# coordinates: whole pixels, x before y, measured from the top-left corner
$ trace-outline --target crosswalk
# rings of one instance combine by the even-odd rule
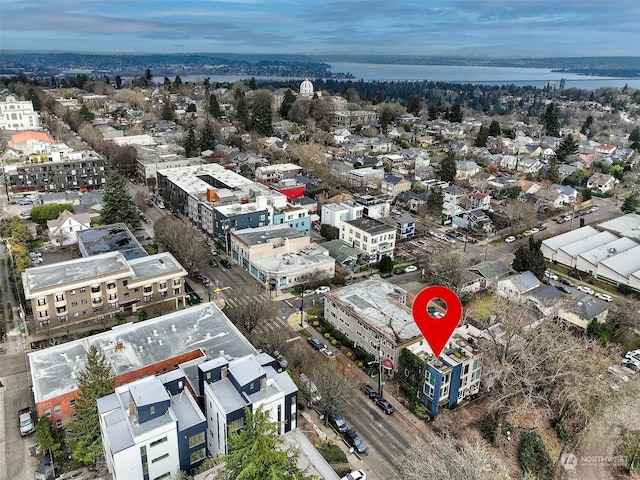
[[[245,307],[251,303],[266,304],[271,302],[271,300],[261,295],[252,295],[240,297],[235,297],[231,294],[223,295],[220,296],[225,299],[226,308],[232,309]],[[262,321],[256,328],[259,332],[264,332],[268,330],[273,330],[280,329],[284,327],[288,327],[288,318],[285,314],[280,316],[273,316]]]

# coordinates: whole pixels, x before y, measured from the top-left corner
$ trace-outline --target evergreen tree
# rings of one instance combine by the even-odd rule
[[[629,136],[630,147],[638,152],[640,152],[640,127],[636,126],[632,131]]]
[[[577,142],[571,134],[568,134],[562,141],[559,146],[556,154],[558,161],[563,162],[568,156],[576,154],[580,150]]]
[[[385,101],[385,97],[383,92],[382,91],[378,91],[376,96],[375,103],[378,104],[382,103]]]
[[[461,123],[463,119],[463,116],[461,106],[458,104],[454,104],[450,109],[447,115],[447,117],[450,122]]]
[[[87,106],[83,103],[81,109],[80,107],[79,113],[86,122],[91,122],[95,117],[95,115],[89,110]]]
[[[493,120],[490,125],[489,130],[489,135],[495,137],[497,137],[501,135],[501,128],[500,124],[497,120]]]
[[[591,127],[593,123],[593,116],[589,115],[586,119],[581,128],[581,133],[590,137],[591,135]]]
[[[221,118],[222,114],[220,106],[217,98],[215,94],[213,94],[209,96],[209,110],[208,108],[209,113],[212,117],[217,119]]]
[[[148,86],[149,85],[152,83],[153,76],[150,68],[148,68],[145,71],[144,78],[146,81]]]
[[[382,131],[386,134],[388,130],[388,126],[390,125],[393,120],[393,114],[390,107],[388,106],[384,106],[381,113],[380,118],[380,123]]]
[[[248,85],[251,90],[256,90],[257,88],[256,80],[255,77],[251,77],[250,82],[249,80],[249,85]]]
[[[583,199],[583,201],[587,201],[591,199],[592,197],[592,193],[590,189],[588,188],[586,188],[581,191],[581,195]]]
[[[265,90],[261,90],[260,92],[256,92],[253,96],[251,104],[250,125],[251,130],[255,130],[260,136],[271,136],[273,133],[271,104],[271,94]]]
[[[640,199],[635,191],[625,199],[621,207],[622,212],[626,213],[637,213],[640,208]]]
[[[475,146],[480,147],[484,147],[486,146],[489,134],[489,130],[485,127],[482,124],[479,129],[478,134],[475,141]]]
[[[559,183],[560,176],[559,175],[559,168],[558,161],[557,157],[552,157],[549,161],[547,170],[544,177],[553,183]]]
[[[436,105],[434,104],[429,104],[428,107],[428,119],[432,121],[437,119],[438,113],[438,109]]]
[[[56,433],[53,431],[50,420],[47,416],[42,416],[35,425],[35,429],[38,437],[38,441],[43,452],[49,452],[55,462],[61,449],[61,444]]]
[[[246,98],[243,92],[237,91],[236,94],[236,113],[237,119],[240,123],[242,129],[246,129],[249,124],[249,109],[247,103]]]
[[[115,77],[115,81],[116,89],[120,89],[122,85],[122,80],[119,74]]]
[[[208,97],[210,93],[210,85],[211,87],[210,81],[210,77],[206,77],[203,81],[203,86],[205,90],[205,97]]]
[[[78,393],[75,401],[74,412],[76,416],[68,425],[66,433],[66,439],[71,448],[71,455],[75,460],[87,465],[94,464],[103,454],[97,406],[97,400],[114,392],[115,382],[111,368],[104,355],[95,345],[91,345],[88,351],[84,370],[79,372],[77,381]]]
[[[239,432],[231,433],[228,440],[228,454],[221,457],[224,467],[216,478],[221,479],[266,480],[305,480],[311,478],[297,467],[297,453],[292,450],[286,450],[282,448],[283,440],[279,434],[277,424],[272,422],[268,413],[260,408],[253,413],[246,407],[245,412],[245,428]]]
[[[138,211],[134,201],[128,190],[126,181],[124,177],[115,171],[111,171],[103,190],[103,197],[104,205],[101,214],[102,220],[105,224],[124,223],[131,229],[137,228],[140,223]]]
[[[179,92],[181,91],[183,82],[182,81],[180,76],[178,75],[177,75],[174,80],[173,84],[172,85],[172,91],[175,92]]]
[[[198,144],[193,124],[191,122],[183,141],[183,147],[185,151],[185,156],[188,158],[196,156],[198,152]]]
[[[40,99],[35,90],[33,87],[30,87],[26,95],[25,94],[25,99],[31,101],[34,109],[36,111],[40,111],[42,106],[40,100]]]
[[[412,95],[408,98],[407,107],[407,112],[412,114],[415,116],[419,116],[421,108],[421,106],[419,98],[417,95]]]
[[[516,250],[514,260],[511,267],[517,272],[530,271],[539,279],[544,278],[544,273],[546,268],[543,255],[540,249],[541,245],[541,240],[536,240],[531,236],[529,239],[529,244],[527,248],[522,245]]]
[[[552,101],[546,108],[541,120],[541,122],[544,128],[544,133],[551,136],[558,137],[560,136],[560,128],[558,116],[558,109],[556,103]]]
[[[391,273],[393,269],[393,262],[389,256],[388,255],[384,255],[381,259],[379,263],[379,269],[381,273]]]
[[[288,118],[288,114],[296,99],[294,94],[289,88],[285,92],[284,98],[279,111],[281,118]]]
[[[428,197],[427,196],[426,206],[429,211],[433,213],[441,213],[444,202],[444,196],[441,188],[435,188],[431,190],[431,191]]]
[[[455,179],[457,172],[457,167],[456,163],[455,154],[453,151],[449,151],[445,157],[441,162],[440,167],[440,176],[441,180],[451,183]]]
[[[175,114],[174,107],[170,100],[168,96],[165,95],[163,99],[163,106],[161,114],[162,119],[166,121],[171,121],[175,120]]]
[[[200,151],[210,150],[214,150],[216,141],[213,126],[208,118],[207,118],[203,127],[200,138]]]

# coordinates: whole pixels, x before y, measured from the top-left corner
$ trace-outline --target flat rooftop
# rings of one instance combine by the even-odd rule
[[[271,225],[263,227],[243,229],[232,232],[231,235],[237,237],[239,240],[248,245],[255,245],[267,243],[272,243],[274,240],[307,237],[308,236],[296,230],[288,224],[282,224],[280,225]]]
[[[76,380],[78,373],[84,368],[87,352],[90,346],[94,345],[104,353],[115,377],[148,366],[197,349],[202,349],[209,359],[221,356],[230,359],[238,358],[258,352],[214,303],[205,303],[142,322],[118,326],[108,331],[81,339],[29,353],[29,359],[35,402],[38,403],[77,390]]]
[[[330,256],[327,249],[317,244],[310,244],[300,250],[283,253],[276,255],[252,260],[252,262],[257,268],[266,273],[267,272],[278,275],[286,274],[291,275],[301,271],[307,272],[309,268],[316,267],[321,268],[330,263],[335,265],[335,259]]]
[[[640,214],[631,213],[629,214],[623,215],[605,222],[598,224],[597,227],[601,230],[606,230],[621,235],[626,231],[640,230]],[[623,235],[627,237],[631,235]]]
[[[256,183],[239,174],[225,168],[218,164],[210,163],[212,164],[205,164],[165,169],[159,169],[158,173],[162,174],[183,190],[193,195],[202,194],[213,188],[218,188],[205,181],[202,177],[210,176],[214,178],[223,185],[232,190],[239,189],[245,186]]]
[[[388,225],[375,219],[367,217],[363,217],[355,220],[345,221],[344,223],[355,227],[362,230],[371,235],[375,235],[387,232],[395,232],[396,228],[393,226]]]
[[[637,246],[602,261],[598,264],[609,269],[621,276],[628,279],[633,274],[640,270],[640,246]],[[601,274],[600,269],[598,269],[598,275]]]
[[[129,230],[123,223],[109,225],[96,227],[86,230],[77,232],[77,236],[80,250],[83,256],[92,256],[114,251],[120,251],[125,259],[129,260],[147,256],[147,252]]]
[[[557,252],[560,248],[570,244],[598,234],[599,232],[596,228],[589,226],[584,226],[586,227],[579,228],[554,237],[549,238],[543,241],[542,245],[552,250]]]
[[[618,237],[612,233],[607,231],[604,231],[564,246],[558,249],[571,257],[576,257],[582,253],[612,242],[618,239]]]
[[[411,309],[407,306],[391,299],[406,296],[407,292],[401,288],[384,280],[378,278],[363,281],[338,289],[327,294],[328,299],[333,298],[346,305],[360,315],[362,319],[375,328],[384,333],[396,343],[401,343],[422,335],[413,318]],[[395,340],[397,335],[399,341]]]

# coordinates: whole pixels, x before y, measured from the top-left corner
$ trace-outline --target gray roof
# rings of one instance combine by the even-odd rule
[[[351,225],[357,228],[366,232],[371,235],[375,235],[387,232],[395,232],[395,227],[386,224],[375,219],[363,216],[362,218],[357,219],[343,222],[343,223]]]
[[[216,382],[205,384],[205,389],[211,389],[213,395],[221,405],[226,414],[242,409],[247,403],[245,399],[238,391],[230,380],[229,378],[224,378]]]
[[[565,233],[560,235],[543,240],[542,244],[551,250],[556,251],[562,247],[597,234],[598,230],[590,226],[586,226]]]
[[[530,291],[539,286],[540,282],[538,278],[530,271],[525,271],[520,273],[512,275],[500,281],[502,282],[506,282],[508,281],[512,283],[519,293],[525,293]]]
[[[608,304],[588,294],[584,294],[575,298],[573,302],[567,308],[581,317],[581,318],[589,321],[601,314],[609,309]]]
[[[154,382],[149,382],[142,385],[136,384],[130,385],[129,390],[132,399],[136,406],[137,407],[148,405],[151,405],[158,402],[169,400],[169,396],[162,383],[159,380]]]
[[[260,364],[255,358],[254,356],[250,356],[232,363],[230,364],[228,369],[231,376],[233,376],[237,383],[242,386],[246,385],[265,375],[265,371]]]
[[[581,253],[577,256],[583,259],[594,265],[611,257],[638,246],[638,243],[631,239],[626,237],[623,237],[616,240]]]
[[[330,256],[334,258],[338,264],[342,264],[346,260],[351,258],[356,259],[361,255],[360,251],[352,247],[343,241],[337,239],[321,243],[321,246],[328,250]]]
[[[582,239],[567,245],[558,248],[567,255],[571,257],[576,257],[582,253],[615,241],[618,237],[612,233],[605,231]]]
[[[468,270],[472,271],[477,273],[484,278],[488,279],[495,278],[507,275],[511,270],[509,265],[501,261],[487,261],[471,266]]]
[[[640,246],[637,246],[606,259],[600,262],[600,265],[609,269],[619,275],[625,278],[629,278],[630,275],[640,270]]]
[[[327,300],[336,300],[345,305],[360,316],[362,320],[386,335],[389,340],[396,344],[402,343],[422,335],[413,318],[411,310],[405,305],[391,299],[406,296],[406,291],[399,287],[377,277],[353,284],[333,291],[327,294]]]
[[[170,397],[170,407],[174,413],[178,420],[178,430],[183,431],[193,426],[207,421],[206,419],[190,392],[185,388],[186,392],[183,394],[177,394]]]
[[[214,303],[205,303],[138,323],[121,325],[99,334],[29,353],[29,359],[35,402],[37,403],[77,390],[77,374],[84,368],[87,351],[91,345],[97,346],[105,355],[114,375],[135,371],[149,365],[157,363],[197,349],[202,349],[209,358],[224,356],[228,358],[237,358],[256,353],[255,349]],[[118,342],[122,343],[123,349],[117,349]]]
[[[298,238],[305,237],[308,236],[296,230],[286,223],[281,225],[271,225],[263,227],[253,228],[249,228],[232,232],[232,235],[236,237],[244,243],[248,245],[253,245],[262,244],[282,238]]]
[[[120,251],[126,260],[147,256],[148,254],[146,251],[123,223],[109,225],[96,227],[77,232],[77,236],[80,250],[84,256],[91,256],[101,254],[107,252]]]

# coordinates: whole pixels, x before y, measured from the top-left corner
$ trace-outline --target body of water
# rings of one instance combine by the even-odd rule
[[[376,64],[337,62],[331,64],[331,71],[338,73],[349,73],[354,76],[354,80],[375,81],[431,81],[480,84],[485,85],[503,85],[534,86],[542,89],[550,82],[555,82],[558,87],[561,79],[565,78],[565,88],[577,88],[589,90],[593,90],[604,87],[621,88],[627,85],[632,88],[640,88],[640,78],[616,78],[578,75],[573,73],[563,73],[553,72],[549,69],[502,67],[474,66],[420,65]],[[247,80],[251,76],[243,75],[228,75],[218,76],[210,75],[211,82],[234,82],[238,80]],[[181,77],[183,82],[190,82],[202,80],[206,75],[186,75]],[[274,77],[256,77],[257,80],[269,80],[288,81],[292,78]],[[172,80],[176,77],[168,77]]]

